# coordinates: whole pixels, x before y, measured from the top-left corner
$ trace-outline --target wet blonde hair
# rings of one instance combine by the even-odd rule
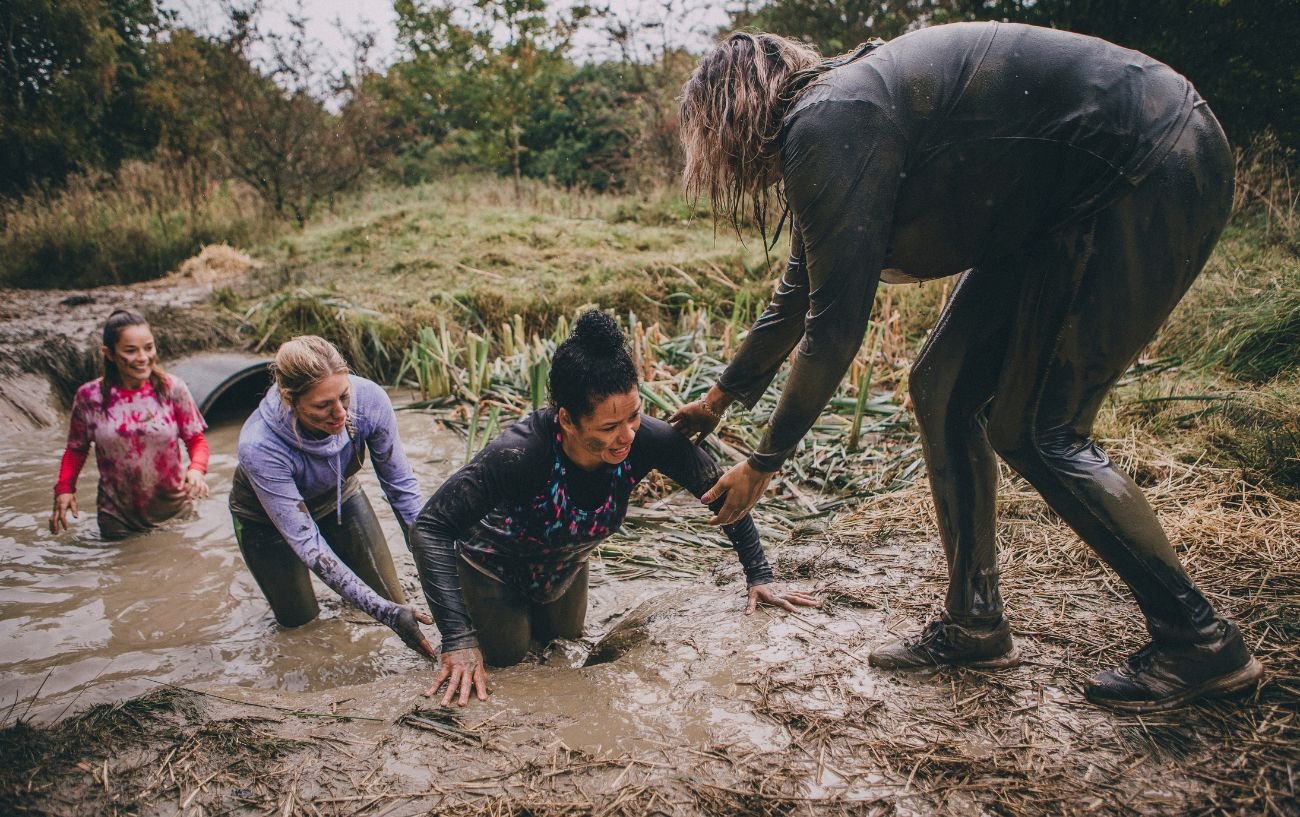
[[[716,221],[725,217],[738,231],[741,212],[747,202],[761,231],[766,232],[767,214],[780,171],[778,152],[775,145],[785,111],[793,100],[790,81],[823,64],[820,55],[807,45],[773,34],[737,32],[724,39],[701,61],[684,87],[680,110],[680,135],[685,154],[684,184],[687,196],[695,201],[707,194]]]
[[[294,337],[280,346],[270,368],[277,388],[286,406],[292,408],[303,395],[319,382],[335,374],[346,374],[349,370],[347,363],[334,345],[324,338],[312,335]]]

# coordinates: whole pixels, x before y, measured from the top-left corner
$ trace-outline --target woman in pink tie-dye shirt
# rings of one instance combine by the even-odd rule
[[[206,425],[185,383],[159,367],[153,335],[146,320],[135,311],[115,310],[104,325],[102,349],[104,376],[81,386],[74,399],[67,446],[61,465],[49,527],[53,533],[68,528],[68,513],[77,516],[76,480],[93,444],[99,473],[97,515],[102,537],[117,540],[133,532],[148,529],[187,508],[191,499],[209,494],[205,479],[209,450],[202,433]],[[182,463],[181,442],[188,450],[189,464]]]

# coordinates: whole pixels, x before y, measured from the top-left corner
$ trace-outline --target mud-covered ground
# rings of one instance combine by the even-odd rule
[[[766,610],[743,616],[741,578],[731,556],[720,551],[712,574],[626,580],[599,568],[599,595],[584,643],[558,644],[521,666],[494,672],[491,699],[448,711],[421,695],[433,677],[430,667],[375,675],[364,683],[294,692],[248,684],[192,684],[93,708],[46,727],[22,722],[27,700],[13,700],[0,724],[0,814],[366,815],[1097,814],[1300,814],[1300,657],[1300,506],[1252,489],[1233,471],[1181,464],[1148,440],[1107,440],[1108,451],[1143,485],[1197,581],[1223,611],[1237,620],[1269,672],[1261,689],[1244,698],[1143,717],[1115,715],[1082,702],[1081,683],[1142,645],[1145,634],[1128,593],[1020,481],[1004,479],[999,537],[1008,613],[1026,661],[1014,670],[889,674],[867,667],[869,648],[916,630],[936,613],[943,591],[943,561],[924,484],[859,501],[834,516],[810,519],[790,536],[766,538],[779,578],[820,594],[823,609],[792,614]],[[82,304],[75,293],[0,295],[0,344],[23,355],[56,337],[92,335],[115,293],[98,289]],[[136,304],[175,298],[151,314],[175,314],[197,344],[219,338],[223,319],[207,305],[207,288],[132,287],[121,299]],[[677,529],[669,522],[636,526],[632,535],[648,541]],[[584,667],[592,649],[608,660]],[[340,659],[323,650],[321,665]]]
[[[99,707],[49,730],[11,729],[4,735],[4,811],[56,813],[394,815],[435,814],[1296,814],[1300,693],[1294,640],[1298,605],[1296,507],[1228,491],[1216,475],[1162,462],[1153,496],[1166,524],[1189,533],[1212,526],[1220,533],[1185,554],[1194,573],[1221,606],[1240,620],[1270,672],[1261,690],[1245,698],[1144,717],[1115,715],[1084,704],[1078,687],[1088,674],[1141,645],[1140,620],[1114,580],[1018,485],[1006,484],[1003,569],[1009,609],[1026,662],[1019,668],[994,672],[952,670],[900,675],[875,671],[864,662],[868,648],[920,625],[941,595],[941,553],[929,527],[924,489],[876,499],[773,548],[780,575],[822,593],[824,609],[793,615],[765,610],[747,618],[739,612],[739,573],[726,559],[708,580],[669,583],[619,622],[594,622],[591,642],[606,629],[625,633],[612,661],[581,667],[589,644],[558,644],[534,662],[494,673],[490,701],[444,710],[422,695],[430,674],[416,671],[353,686],[303,694],[214,686],[197,692],[169,689],[113,707]]]

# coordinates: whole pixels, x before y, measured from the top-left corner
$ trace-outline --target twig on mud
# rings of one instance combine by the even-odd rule
[[[145,680],[158,685],[193,694],[216,699],[240,705],[271,709],[295,716],[324,718],[342,721],[358,720],[384,723],[386,719],[355,715],[342,715],[301,710],[254,702],[243,701],[168,683],[145,677]]]

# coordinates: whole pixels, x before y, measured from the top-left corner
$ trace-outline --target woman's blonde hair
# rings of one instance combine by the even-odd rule
[[[703,58],[685,85],[680,110],[680,133],[685,155],[684,184],[687,196],[695,200],[708,195],[715,220],[725,217],[739,231],[740,212],[748,200],[759,229],[765,233],[772,186],[779,181],[779,157],[775,144],[785,112],[793,100],[791,80],[821,65],[821,56],[807,45],[772,34],[736,32],[727,37]]]
[[[301,397],[317,383],[333,375],[347,373],[350,368],[335,346],[324,338],[312,335],[294,337],[280,346],[270,368],[277,388],[286,406],[293,407]]]

